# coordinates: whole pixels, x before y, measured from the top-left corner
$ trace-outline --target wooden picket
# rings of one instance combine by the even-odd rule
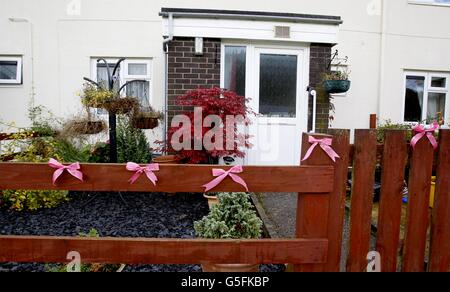
[[[351,201],[351,210],[350,219],[351,225],[350,230],[349,253],[347,261],[347,271],[356,272],[363,272],[367,266],[367,262],[366,257],[369,251],[371,223],[371,215],[373,199],[373,191],[372,187],[374,183],[374,177],[376,162],[376,130],[355,130],[355,156],[353,170],[353,179]]]
[[[450,271],[450,131],[440,131],[440,142],[438,159],[435,204],[432,216],[432,224],[431,245],[429,271],[436,272],[446,272]]]
[[[397,263],[400,235],[402,200],[402,192],[404,185],[404,176],[406,163],[408,155],[407,151],[405,131],[390,131],[386,133],[382,165],[382,175],[381,179],[382,185],[380,197],[380,202],[378,222],[377,242],[376,249],[381,255],[381,271],[386,272],[393,272],[397,271]]]

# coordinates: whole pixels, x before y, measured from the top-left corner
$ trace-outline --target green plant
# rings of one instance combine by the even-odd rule
[[[89,162],[92,163],[109,163],[109,159],[110,143],[100,142],[92,146],[87,147],[86,150],[88,151],[89,155]]]
[[[40,105],[41,106],[30,107],[28,110],[28,117],[31,122],[31,126],[29,130],[30,131],[41,136],[54,136],[57,131],[57,127],[61,126],[61,121],[57,118],[44,106]]]
[[[117,138],[118,162],[123,163],[132,161],[136,163],[147,163],[151,161],[151,149],[144,132],[140,129],[137,129],[133,127],[129,118],[125,117],[121,117],[118,124],[117,131]]]
[[[117,94],[113,91],[109,90],[99,87],[97,87],[91,84],[85,83],[83,87],[83,91],[81,97],[82,104],[87,107],[99,108],[103,107],[104,103],[105,103],[112,100],[116,97]]]
[[[42,208],[53,208],[64,202],[69,201],[68,192],[66,191],[42,191],[20,190],[4,190],[1,194],[0,199],[1,205],[11,209],[15,211],[35,211]]]
[[[322,77],[324,81],[329,80],[348,80],[349,78],[350,73],[347,71],[343,71],[337,70],[339,71],[335,71],[327,72],[322,74]]]
[[[390,120],[386,120],[384,123],[380,124],[377,128],[377,142],[381,144],[383,144],[386,131],[389,130],[407,130],[407,141],[411,141],[412,137],[412,125],[410,124],[394,123]]]
[[[261,237],[262,229],[262,221],[256,214],[251,205],[248,194],[244,193],[220,193],[218,196],[219,204],[212,207],[210,213],[202,219],[194,223],[195,232],[198,237],[210,239],[256,239]]]

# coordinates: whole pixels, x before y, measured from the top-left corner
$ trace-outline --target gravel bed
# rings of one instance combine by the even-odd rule
[[[159,238],[195,238],[193,222],[199,220],[208,213],[208,204],[201,194],[179,194],[172,196],[156,193],[125,193],[121,196],[117,193],[80,193],[72,192],[70,201],[61,205],[57,208],[40,210],[36,212],[21,213],[0,209],[0,235],[42,235],[65,236],[76,236],[80,233],[87,233],[92,228],[96,229],[102,237],[136,237]],[[123,272],[201,272],[201,267],[197,265],[141,265],[137,266],[126,266]],[[45,264],[24,264],[6,263],[0,265],[0,272],[12,271],[23,272],[43,272],[47,269]],[[283,266],[275,265],[262,265],[261,270],[265,272],[278,272],[283,270]]]

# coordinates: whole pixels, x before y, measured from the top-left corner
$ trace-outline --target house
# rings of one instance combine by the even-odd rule
[[[142,103],[164,111],[169,118],[185,110],[174,103],[175,98],[186,91],[200,87],[221,86],[252,98],[249,106],[264,115],[255,118],[249,132],[257,137],[255,148],[249,151],[245,164],[299,164],[300,133],[309,130],[323,131],[329,128],[365,128],[369,126],[369,115],[376,113],[380,119],[398,122],[419,122],[442,113],[448,123],[450,116],[449,92],[450,74],[450,0],[334,0],[300,1],[281,0],[263,1],[212,0],[205,2],[197,0],[134,1],[82,0],[0,0],[0,117],[2,121],[14,121],[20,126],[28,125],[27,108],[31,105],[45,105],[57,116],[64,117],[80,113],[81,105],[77,94],[82,88],[83,77],[101,81],[107,69],[96,59],[103,58],[112,63],[122,57],[128,58],[120,69],[121,83],[137,78],[147,81],[127,87],[127,93],[138,96]],[[352,85],[350,91],[343,95],[333,96],[334,112],[330,112],[330,99],[318,97],[316,101],[310,93],[320,83],[321,73],[327,71],[330,65],[333,70],[349,69]],[[164,138],[168,122],[148,133],[151,140]],[[338,58],[330,59],[336,49],[339,53]],[[346,56],[349,60],[345,64],[340,61]]]

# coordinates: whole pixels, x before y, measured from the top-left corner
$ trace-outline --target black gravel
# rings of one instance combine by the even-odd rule
[[[45,209],[34,212],[19,213],[4,209],[0,210],[0,235],[41,235],[64,236],[76,236],[80,233],[86,233],[94,227],[102,237],[136,237],[159,238],[195,238],[193,223],[208,214],[208,204],[201,194],[178,194],[174,196],[169,196],[165,194],[151,193],[147,194],[141,193],[125,193],[121,196],[117,193],[78,193],[72,192],[70,201],[52,209]],[[197,265],[143,265],[135,266],[127,265],[124,272],[201,272],[201,267]],[[46,272],[46,264],[26,264],[6,263],[0,265],[0,271],[35,272]],[[283,266],[275,265],[262,265],[261,272],[278,272],[283,270]]]

